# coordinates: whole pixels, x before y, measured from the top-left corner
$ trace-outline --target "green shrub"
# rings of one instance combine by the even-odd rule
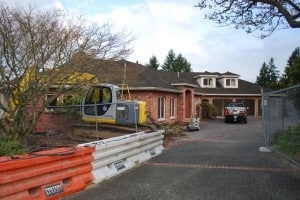
[[[205,119],[215,119],[217,115],[217,108],[213,105],[207,102],[204,102],[201,104],[202,108],[202,118]]]
[[[78,96],[74,96],[69,98],[64,99],[64,101],[60,103],[59,102],[56,109],[55,107],[55,112],[58,113],[65,113],[65,114],[67,118],[71,118],[78,115],[80,113],[81,105],[81,98],[83,97]]]
[[[25,152],[25,151],[20,143],[16,141],[11,141],[3,139],[0,139],[0,156],[12,156],[22,154],[26,153]]]

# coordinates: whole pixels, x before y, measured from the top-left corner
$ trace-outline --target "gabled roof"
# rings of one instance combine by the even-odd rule
[[[229,72],[224,73],[214,72],[169,72],[157,70],[136,63],[130,62],[124,60],[122,61],[115,61],[97,65],[92,69],[92,73],[95,74],[98,79],[100,83],[110,83],[114,84],[119,85],[123,83],[127,84],[131,90],[157,90],[175,92],[181,92],[180,86],[184,86],[193,87],[196,93],[200,94],[211,95],[261,95],[261,87],[253,83],[243,80],[239,79],[238,88],[222,88],[218,82],[216,88],[200,88],[196,78],[207,75],[223,76],[222,75],[228,76],[239,77],[239,75]]]
[[[221,76],[239,76],[239,75],[228,71],[226,72],[221,74]]]
[[[195,77],[195,78],[204,77],[219,77],[220,75],[220,73],[218,72],[210,72],[206,71],[204,72],[198,72],[196,76]]]
[[[227,71],[229,72],[226,72],[222,74],[221,74],[219,78],[225,78],[223,77],[230,78],[238,78],[241,76],[239,75],[234,73]]]

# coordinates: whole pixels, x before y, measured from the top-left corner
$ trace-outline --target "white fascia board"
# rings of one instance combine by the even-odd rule
[[[201,95],[206,96],[261,96],[261,94],[211,94],[213,93],[206,94],[204,93]]]
[[[129,87],[129,90],[142,91],[144,90],[145,91],[153,90],[156,91],[171,92],[176,93],[183,93],[183,91],[172,89],[163,88],[159,87]]]
[[[211,78],[209,77],[217,78],[221,76],[218,75],[199,75],[192,78],[197,78],[195,79],[200,78]]]
[[[238,78],[239,80],[240,76],[241,75],[220,75],[222,76],[217,77],[221,79],[222,78]]]
[[[191,84],[187,83],[174,83],[170,85],[177,86],[187,86],[194,87],[198,87],[198,85]]]

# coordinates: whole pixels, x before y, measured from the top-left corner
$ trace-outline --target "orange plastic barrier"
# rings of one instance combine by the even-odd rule
[[[12,199],[17,200],[32,199],[36,200],[43,199],[56,199],[78,191],[82,190],[93,181],[92,168],[91,162],[93,161],[92,153],[96,150],[92,147],[87,148],[85,147],[79,147],[76,151],[71,147],[63,147],[59,148],[38,152],[33,155],[20,156],[16,159],[7,159],[7,157],[0,160],[0,199]]]

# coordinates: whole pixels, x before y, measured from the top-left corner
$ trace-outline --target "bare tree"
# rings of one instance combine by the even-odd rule
[[[296,28],[300,28],[300,4],[299,0],[200,0],[196,6],[202,9],[208,8],[211,12],[205,15],[206,18],[214,21],[221,25],[234,25],[238,29],[245,29],[246,33],[251,33],[258,30],[261,31],[261,36],[262,38],[270,36],[276,29]]]
[[[113,33],[111,25],[107,23],[101,26],[94,24],[88,25],[81,16],[79,19],[73,19],[64,12],[56,10],[40,10],[34,6],[30,6],[27,8],[13,7],[7,7],[0,4],[0,55],[1,59],[0,68],[0,93],[2,100],[0,103],[0,109],[7,114],[0,121],[0,129],[3,137],[9,140],[13,140],[20,141],[32,132],[41,115],[50,102],[69,90],[76,90],[93,81],[94,77],[87,73],[95,64],[95,60],[100,61],[121,59],[127,57],[131,52],[130,44],[133,38],[124,31]],[[45,100],[45,96],[54,85],[56,89],[52,99]]]

